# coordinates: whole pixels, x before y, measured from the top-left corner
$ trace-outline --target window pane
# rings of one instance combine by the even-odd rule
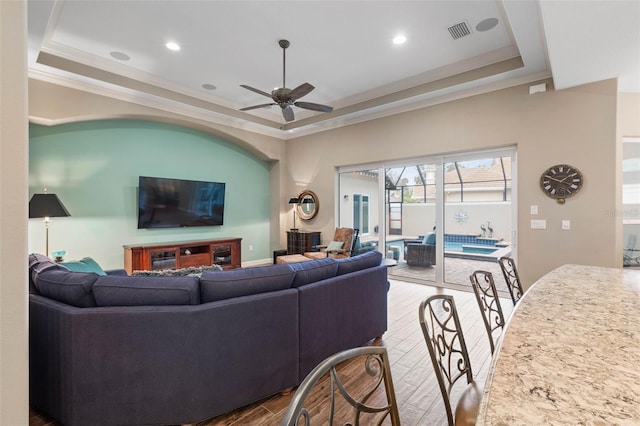
[[[452,202],[485,201],[511,201],[511,157],[498,158],[446,163],[444,168],[445,172],[444,185],[446,200]]]

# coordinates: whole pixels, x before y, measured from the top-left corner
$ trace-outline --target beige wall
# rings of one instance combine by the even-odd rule
[[[568,263],[615,266],[621,263],[615,249],[621,245],[614,212],[621,207],[616,196],[616,117],[617,85],[615,79],[559,91],[551,90],[534,95],[528,95],[528,85],[524,85],[296,139],[287,142],[287,161],[290,166],[290,191],[303,185],[318,194],[322,207],[311,228],[332,233],[334,209],[334,175],[336,167],[371,162],[516,145],[518,153],[518,188],[519,271],[526,287],[555,267]],[[563,206],[544,195],[538,186],[540,175],[548,166],[565,162],[578,167],[585,176],[585,187]],[[547,220],[547,230],[530,230],[530,205],[539,206],[539,214],[534,218]],[[571,231],[560,231],[562,219],[571,219]],[[547,80],[547,87],[552,88],[552,82]]]
[[[547,81],[548,92],[528,95],[528,84],[283,142],[277,139],[167,112],[36,81],[30,81],[30,117],[38,122],[50,124],[100,118],[125,117],[155,119],[194,127],[224,137],[264,159],[273,160],[271,190],[273,195],[272,216],[279,219],[272,224],[271,244],[273,248],[283,247],[291,213],[287,201],[289,196],[308,188],[319,194],[322,208],[316,218],[304,224],[304,229],[321,231],[326,235],[332,234],[334,228],[336,167],[513,145],[518,149],[518,215],[520,271],[525,285],[529,285],[546,272],[564,263],[588,263],[596,265],[620,266],[623,228],[615,216],[621,205],[618,141],[638,131],[638,95],[623,94],[618,98],[615,79],[555,92],[551,81]],[[567,162],[576,166],[585,174],[586,185],[581,192],[562,207],[542,194],[538,187],[539,175],[550,165]],[[547,231],[529,230],[530,205],[538,205],[540,214],[535,219],[547,219]],[[572,220],[572,230],[559,232],[562,219]],[[56,99],[73,100],[61,104]]]
[[[519,268],[526,287],[552,268],[565,263],[587,263],[595,265],[620,266],[622,256],[622,226],[615,213],[621,209],[620,149],[621,129],[637,129],[637,96],[625,94],[618,99],[616,80],[610,80],[555,92],[549,79],[547,92],[529,96],[528,84],[287,141],[260,135],[129,103],[30,80],[30,117],[38,121],[54,123],[100,118],[123,117],[154,119],[176,123],[208,131],[237,143],[262,158],[273,160],[271,187],[272,195],[272,216],[280,219],[272,225],[271,241],[273,249],[285,247],[285,230],[290,227],[291,211],[287,203],[288,197],[305,189],[314,190],[318,195],[322,204],[318,216],[302,226],[307,230],[321,230],[325,236],[333,234],[335,213],[336,167],[515,145],[518,151],[518,192]],[[585,176],[585,188],[563,206],[546,197],[538,188],[539,176],[549,165],[567,162],[581,169]],[[529,205],[539,205],[539,213],[535,219],[547,219],[548,230],[529,230]],[[572,220],[572,230],[559,232],[562,219]],[[61,104],[54,100],[62,98],[72,100]],[[616,106],[622,111],[618,116]]]
[[[0,425],[28,425],[28,355],[27,322],[27,179],[28,147],[26,46],[27,42],[26,1],[0,1],[0,59],[2,70],[0,74],[0,185],[0,285]]]
[[[640,93],[619,93],[618,100],[618,120],[619,132],[622,137],[640,137]]]

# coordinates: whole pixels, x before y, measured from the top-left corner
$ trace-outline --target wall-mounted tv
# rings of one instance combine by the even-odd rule
[[[224,208],[225,183],[139,176],[138,205],[138,229],[191,227],[202,226],[223,226]]]

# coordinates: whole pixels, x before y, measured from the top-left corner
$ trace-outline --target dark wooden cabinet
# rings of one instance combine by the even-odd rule
[[[320,236],[321,232],[309,232],[291,231],[287,231],[287,250],[288,254],[301,254],[305,252],[317,251],[318,250],[313,248],[321,243]]]
[[[163,243],[124,245],[125,269],[130,275],[134,270],[150,270],[177,269],[189,267],[209,266],[215,264],[219,265],[225,269],[239,268],[241,264],[241,238],[227,238],[221,239]]]

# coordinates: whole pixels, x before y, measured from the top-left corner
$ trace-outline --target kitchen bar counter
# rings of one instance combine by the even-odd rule
[[[549,273],[536,282],[525,294],[514,311],[501,338],[488,375],[477,425],[563,425],[572,424],[595,425],[623,425],[640,424],[640,270],[634,270],[572,265],[565,265]]]

